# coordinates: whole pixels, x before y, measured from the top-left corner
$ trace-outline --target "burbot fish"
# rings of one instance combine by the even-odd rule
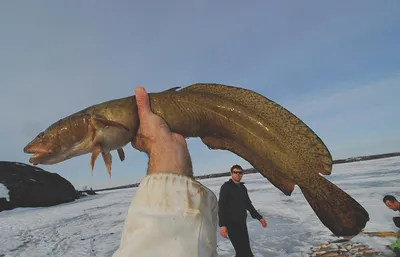
[[[197,83],[181,89],[175,88],[155,93],[149,93],[150,102],[152,111],[164,119],[172,131],[180,134],[187,138],[198,137],[211,149],[227,150],[246,160],[271,183],[289,197],[297,184],[306,199],[322,223],[337,236],[357,235],[364,227],[369,219],[367,211],[354,199],[334,184],[322,176],[331,174],[333,160],[329,151],[321,139],[302,121],[282,106],[255,92],[243,88],[217,84],[207,84]],[[40,133],[24,148],[24,152],[33,154],[29,161],[34,164],[55,164],[80,155],[91,153],[91,162],[92,171],[96,159],[101,153],[109,174],[111,174],[112,157],[110,152],[116,150],[121,160],[125,158],[123,148],[135,138],[139,125],[136,99],[134,95],[123,98],[116,99],[88,107],[56,122]]]

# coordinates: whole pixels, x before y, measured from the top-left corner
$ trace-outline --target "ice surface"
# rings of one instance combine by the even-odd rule
[[[9,211],[0,212],[0,256],[10,257],[15,256],[23,257],[28,256],[110,256],[118,248],[122,228],[129,205],[136,191],[136,188],[101,192],[97,195],[85,197],[74,202],[46,208],[20,208]],[[268,221],[268,227],[263,229],[260,223],[249,216],[248,225],[252,249],[255,256],[306,256],[309,249],[314,245],[336,239],[330,236],[331,232],[323,226],[310,207],[297,187],[290,197],[284,195],[259,174],[246,174],[244,178],[253,204]],[[392,217],[399,214],[386,208],[382,201],[384,194],[393,194],[400,199],[398,191],[400,179],[400,157],[334,165],[332,175],[325,177],[334,182],[352,196],[364,206],[370,214],[370,219],[364,231],[397,231],[392,221]],[[395,238],[382,238],[359,235],[354,240],[365,243],[391,256],[391,252],[385,249],[385,245],[395,242]],[[216,230],[218,242],[218,256],[234,256],[234,250],[229,240],[221,237]],[[199,180],[218,195],[220,186],[229,177]]]
[[[4,184],[0,183],[0,198],[6,198],[7,201],[11,200],[9,198],[9,191],[8,189]]]

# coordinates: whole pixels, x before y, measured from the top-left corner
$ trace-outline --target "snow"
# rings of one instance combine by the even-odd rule
[[[9,191],[7,187],[1,183],[0,184],[0,198],[6,198],[7,201],[10,201],[9,196]]]
[[[122,227],[132,198],[136,192],[136,188],[99,192],[98,195],[85,197],[74,202],[46,208],[18,208],[13,210],[0,212],[0,256],[8,257],[15,256],[23,257],[28,256],[111,256],[119,246]],[[325,228],[316,216],[297,187],[291,196],[285,196],[258,173],[245,175],[243,179],[246,183],[253,204],[267,220],[269,226],[264,230],[260,223],[249,216],[248,221],[248,226],[252,249],[255,257],[266,256],[308,256],[307,253],[312,246],[337,238],[331,237],[331,232]],[[383,204],[382,199],[385,194],[392,194],[399,198],[398,189],[400,177],[400,156],[382,159],[335,165],[331,176],[324,176],[335,183],[362,204],[370,214],[370,219],[364,231],[397,231],[392,221],[392,217],[399,214],[390,210]],[[353,240],[365,243],[389,256],[395,256],[384,246],[395,241],[395,238],[383,238],[358,235]],[[218,256],[234,257],[234,250],[229,240],[221,237],[216,230],[218,242]],[[229,177],[199,180],[218,195],[220,186]]]

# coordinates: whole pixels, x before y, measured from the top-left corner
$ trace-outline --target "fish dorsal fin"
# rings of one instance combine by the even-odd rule
[[[312,168],[311,172],[320,173],[324,175],[330,175],[332,170],[333,160],[331,155],[328,149],[320,138],[301,120],[282,106],[260,94],[250,90],[238,87],[214,83],[198,83],[187,86],[179,91],[181,92],[196,92],[213,94],[230,100],[235,102],[239,105],[245,106],[246,109],[253,113],[256,113],[264,119],[263,124],[269,124],[270,128],[274,128],[275,133],[288,144],[293,144],[299,155],[304,157],[302,161],[308,162]]]
[[[178,89],[182,87],[178,86],[177,87],[173,87],[163,91],[164,92],[176,92],[177,90]]]

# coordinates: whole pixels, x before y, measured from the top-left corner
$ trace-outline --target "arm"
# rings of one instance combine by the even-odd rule
[[[136,97],[138,109],[139,120],[140,122],[138,131],[131,143],[134,148],[142,152],[145,152],[149,157],[148,170],[148,174],[161,173],[173,173],[190,177],[193,176],[191,159],[185,138],[179,134],[171,132],[168,126],[162,118],[151,111],[149,98],[144,88],[138,87],[136,90]]]
[[[173,256],[177,257],[198,256],[198,252],[203,252],[204,256],[217,257],[216,246],[217,210],[218,202],[214,193],[193,178],[191,160],[185,139],[181,135],[171,132],[162,118],[151,112],[148,96],[143,88],[137,87],[136,92],[136,97],[140,122],[137,134],[132,141],[132,146],[136,149],[147,154],[149,158],[148,172],[139,185],[129,207],[127,216],[125,220],[119,247],[112,256],[115,257],[144,256]]]
[[[245,192],[247,201],[247,205],[246,207],[248,211],[249,211],[252,217],[252,218],[260,220],[263,218],[256,210],[252,203],[248,194],[247,189],[248,188],[244,187],[245,188]]]
[[[388,247],[393,250],[393,249],[397,247],[400,248],[400,235],[397,239],[397,241],[389,245]]]
[[[219,208],[218,209],[219,227],[227,226],[226,225],[226,217],[228,194],[228,189],[225,183],[221,187],[220,191],[218,204]]]

